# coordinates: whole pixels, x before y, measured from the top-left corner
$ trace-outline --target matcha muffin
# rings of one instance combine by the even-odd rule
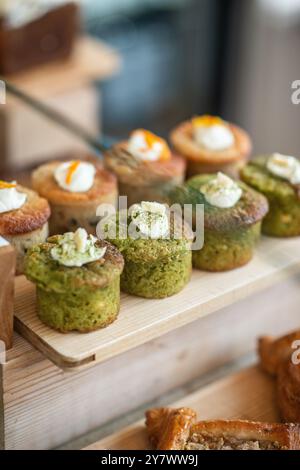
[[[25,273],[28,279],[37,285],[37,312],[40,319],[47,325],[64,333],[75,330],[82,332],[87,332],[105,327],[116,319],[119,311],[120,301],[120,275],[123,269],[124,263],[122,256],[114,246],[104,241],[100,241],[80,228],[74,233],[72,232],[48,238],[47,242],[33,247],[27,254],[25,260]]]
[[[134,205],[128,210],[123,210],[102,223],[102,235],[117,247],[123,255],[125,260],[125,266],[121,278],[121,290],[131,294],[147,298],[163,298],[178,293],[189,281],[192,267],[191,246],[193,235],[190,227],[183,223],[181,218],[169,212],[163,204],[145,201]]]
[[[263,221],[262,229],[263,233],[270,236],[283,237],[300,236],[300,163],[296,158],[276,153],[268,156],[261,156],[257,157],[244,168],[241,173],[241,179],[249,185],[266,196],[269,202],[270,209]]]
[[[210,271],[225,271],[239,267],[249,262],[253,255],[253,249],[260,236],[261,226],[261,221],[267,212],[268,204],[266,198],[244,184],[245,183],[236,182],[221,172],[216,175],[199,175],[189,179],[182,190],[178,189],[172,196],[173,200],[185,204],[193,204],[193,227],[196,234],[198,229],[195,225],[196,205],[202,203],[204,210],[204,243],[202,248],[193,250],[193,266],[198,269]]]

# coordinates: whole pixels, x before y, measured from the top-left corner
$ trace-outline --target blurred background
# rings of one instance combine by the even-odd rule
[[[0,44],[2,75],[32,94],[64,112],[93,132],[103,132],[107,139],[119,139],[125,137],[133,128],[144,127],[166,137],[175,124],[196,114],[217,114],[246,128],[253,138],[255,153],[276,151],[293,155],[300,155],[300,136],[299,127],[300,105],[291,104],[292,82],[300,78],[300,0],[84,0],[77,2],[80,9],[80,28],[70,12],[63,20],[64,38],[53,18],[47,19],[47,35],[44,27],[37,27],[40,15],[51,9],[70,3],[60,0],[12,0],[0,2],[2,14]],[[2,174],[9,169],[24,168],[47,158],[81,149],[81,144],[50,125],[8,97],[6,105],[0,105],[0,145]],[[39,48],[39,57],[26,66],[19,67],[5,59],[3,49],[10,51],[19,46],[17,58],[35,56],[31,49]],[[28,34],[28,23],[33,20],[36,25],[36,34]],[[55,55],[64,40],[66,48],[59,57]],[[86,35],[94,40],[85,42]]]

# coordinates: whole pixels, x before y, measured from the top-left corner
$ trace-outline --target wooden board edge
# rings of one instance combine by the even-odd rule
[[[5,448],[5,419],[4,412],[5,414],[4,407],[4,398],[3,377],[3,364],[0,364],[0,450],[4,450]]]
[[[119,344],[117,339],[113,342],[117,344],[117,352],[114,344],[110,343],[100,347],[87,356],[75,357],[67,356],[52,348],[49,344],[44,341],[15,316],[15,329],[37,349],[41,351],[50,360],[63,370],[68,371],[78,371],[89,366],[101,363],[127,351],[135,348],[177,329],[229,306],[269,287],[272,285],[284,280],[291,276],[299,273],[300,262],[297,261],[273,274],[269,276],[267,275],[259,281],[258,287],[253,290],[253,286],[258,281],[254,281],[240,288],[235,289],[219,296],[209,302],[209,307],[205,307],[205,304],[188,309],[180,313],[172,323],[169,318],[159,324],[159,330],[155,324],[148,327],[146,335],[138,335],[133,332],[129,335]],[[203,311],[199,315],[199,309]],[[174,328],[174,322],[176,322],[176,326]],[[234,295],[234,301],[231,300]]]

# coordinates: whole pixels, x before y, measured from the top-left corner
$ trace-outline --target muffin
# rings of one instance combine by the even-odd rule
[[[294,157],[274,153],[268,156],[260,156],[252,160],[241,172],[241,179],[249,185],[266,196],[269,202],[270,209],[263,221],[262,230],[264,234],[277,237],[291,237],[300,235],[300,162]]]
[[[171,132],[170,139],[174,148],[177,153],[185,158],[187,162],[187,173],[189,177],[199,174],[215,173],[219,171],[223,172],[234,178],[237,178],[242,167],[247,161],[251,152],[252,146],[249,135],[243,130],[237,126],[227,122],[218,117],[205,115],[193,118],[180,124]]]
[[[116,177],[104,169],[101,164],[77,160],[62,163],[57,161],[44,164],[35,170],[32,175],[32,186],[38,193],[49,201],[51,208],[51,217],[49,222],[51,235],[62,234],[69,231],[73,231],[80,227],[85,228],[88,233],[95,234],[97,224],[100,218],[96,215],[97,207],[101,204],[109,204],[116,205],[118,194]]]
[[[102,235],[117,247],[123,255],[125,260],[125,266],[121,278],[121,290],[130,294],[147,298],[164,298],[177,293],[186,285],[190,278],[192,265],[191,258],[191,246],[193,235],[191,229],[183,223],[182,219],[173,214],[169,213],[166,207],[160,203],[144,201],[134,205],[128,211],[124,210],[109,219],[103,221]]]
[[[173,199],[182,204],[193,204],[193,227],[196,234],[200,235],[196,226],[195,220],[197,204],[202,204],[204,209],[204,243],[202,248],[193,250],[193,266],[198,269],[216,272],[230,270],[246,264],[250,261],[253,255],[253,249],[260,236],[261,228],[261,221],[268,211],[268,203],[264,196],[258,193],[243,183],[236,182],[223,173],[219,173],[215,175],[198,175],[187,181],[183,191],[178,195],[178,190],[172,195]]]
[[[0,235],[4,237],[15,249],[16,253],[16,274],[23,274],[23,269],[24,255],[28,249],[36,244],[44,242],[48,235],[48,220],[50,216],[50,208],[48,202],[33,191],[21,186],[14,182],[9,183],[0,180]]]
[[[184,181],[186,165],[184,159],[174,154],[172,154],[165,140],[146,130],[138,129],[133,132],[128,140],[119,143],[114,146],[114,150],[119,151],[125,150],[131,153],[135,157],[137,164],[134,168],[120,162],[108,153],[105,158],[106,164],[109,169],[117,175],[119,186],[119,192],[121,196],[127,196],[127,206],[144,201],[166,202],[165,192]]]
[[[75,330],[82,332],[87,332],[105,327],[114,321],[117,317],[120,305],[120,275],[123,269],[124,263],[122,256],[115,247],[104,241],[100,241],[80,228],[74,233],[72,232],[48,238],[47,242],[33,247],[27,254],[25,260],[25,273],[28,279],[37,285],[37,313],[42,322],[51,327],[64,333]]]

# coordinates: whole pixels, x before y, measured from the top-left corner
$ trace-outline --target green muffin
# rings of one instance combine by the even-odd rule
[[[269,212],[263,221],[262,230],[264,234],[277,237],[291,237],[300,235],[300,177],[296,173],[300,174],[300,164],[292,157],[281,156],[277,153],[270,156],[263,156],[257,157],[241,170],[241,179],[256,190],[265,195],[269,203]],[[272,167],[272,160],[279,163],[279,171],[277,175],[270,171]],[[287,168],[280,169],[281,161],[283,165],[287,164]],[[286,175],[280,178],[279,174]],[[276,171],[276,166],[272,169]]]
[[[250,261],[253,255],[253,249],[260,236],[261,221],[267,212],[268,208],[267,200],[261,195],[242,183],[235,182],[225,175],[221,173],[209,175],[199,175],[189,179],[183,187],[172,194],[172,202],[178,202],[182,205],[191,203],[193,207],[193,228],[195,232],[198,230],[195,224],[195,216],[196,204],[202,204],[204,209],[204,243],[202,248],[193,250],[193,266],[198,269],[216,272],[230,270],[244,265]],[[219,203],[225,207],[219,207],[213,204],[209,195],[213,188],[217,188],[219,192]],[[233,194],[236,201],[227,198]],[[225,184],[225,188],[221,185]]]
[[[114,321],[118,315],[120,304],[120,277],[124,264],[123,257],[114,246],[104,241],[100,241],[83,231],[83,241],[78,236],[83,229],[79,229],[75,234],[71,233],[50,237],[47,242],[33,247],[27,254],[25,260],[25,276],[37,286],[37,312],[40,319],[49,326],[64,333],[75,330],[82,332],[87,332],[105,327]],[[75,246],[76,236],[80,246]]]
[[[144,202],[136,204],[128,211],[124,210],[112,217],[104,227],[104,236],[120,250],[125,260],[125,266],[121,278],[121,290],[130,294],[147,298],[163,298],[178,293],[186,285],[190,278],[192,266],[191,247],[193,235],[191,230],[187,225],[183,224],[181,218],[169,213],[163,204],[149,202]],[[150,223],[154,224],[150,231]]]

